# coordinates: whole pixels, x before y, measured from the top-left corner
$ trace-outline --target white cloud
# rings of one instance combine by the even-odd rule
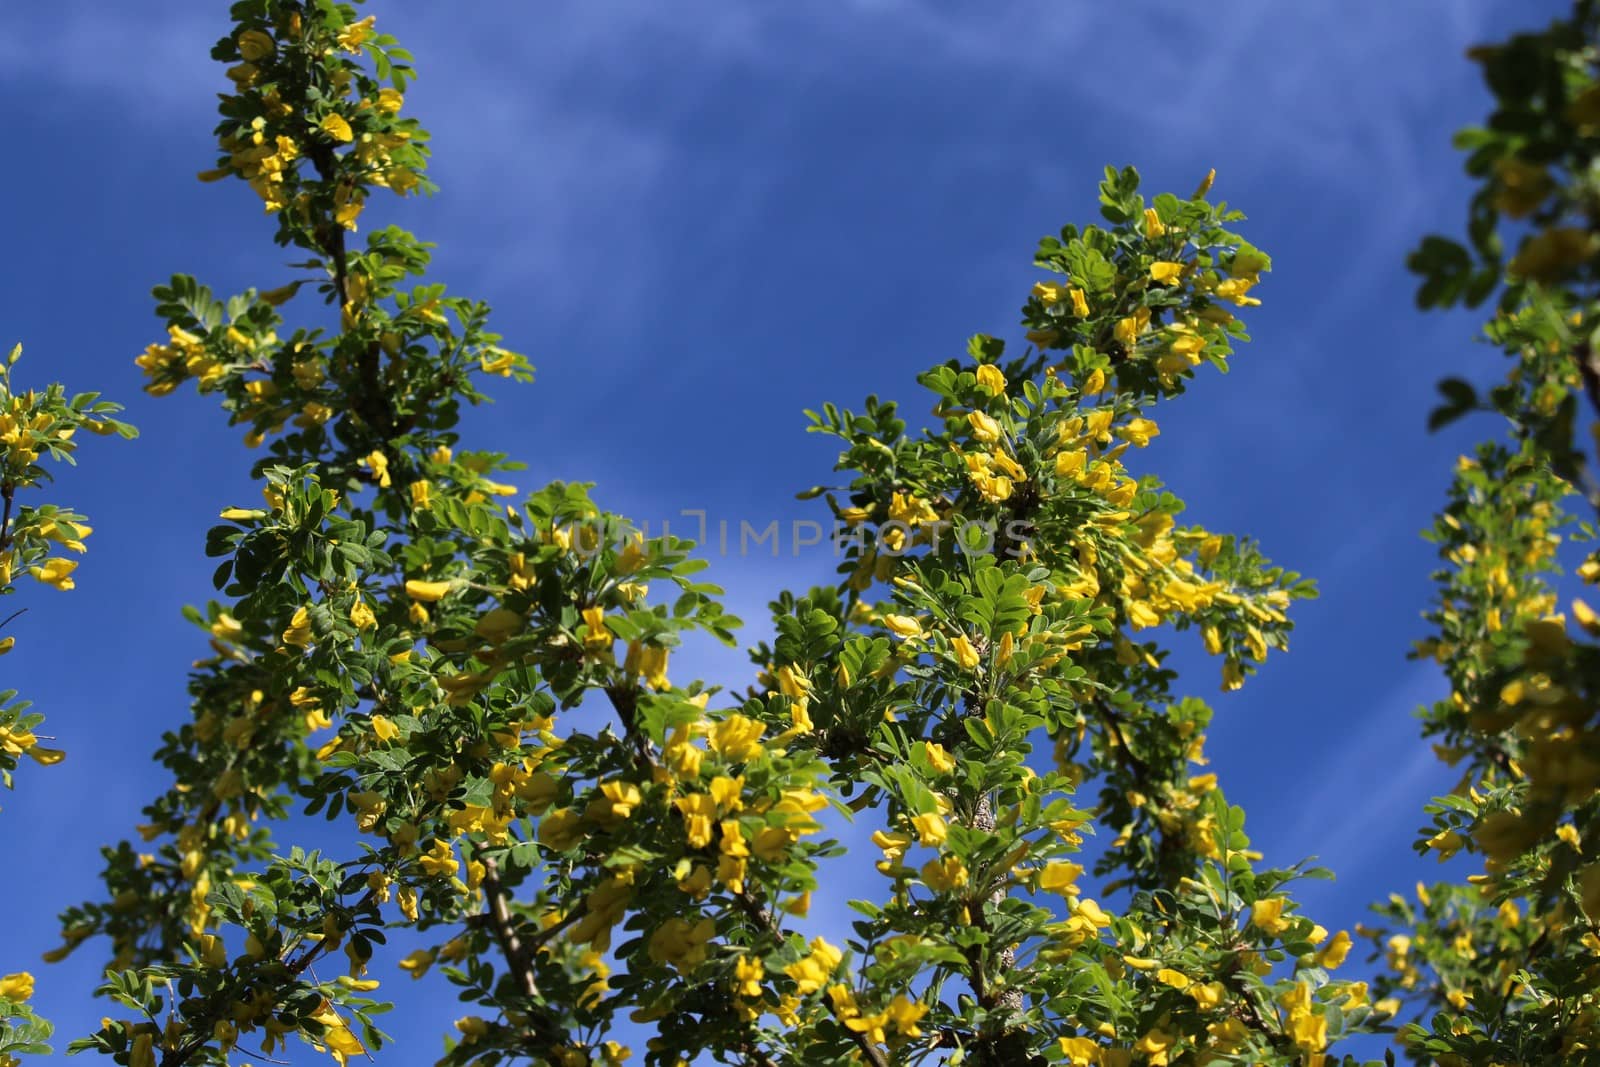
[[[1439,696],[1441,682],[1437,670],[1428,665],[1416,665],[1365,713],[1365,726],[1351,734],[1314,773],[1321,784],[1296,803],[1302,815],[1287,834],[1286,851],[1298,855],[1314,848],[1320,860],[1338,872],[1342,878],[1352,881],[1378,860],[1410,845],[1410,832],[1425,820],[1421,809],[1434,790],[1445,788],[1452,775],[1419,737],[1419,726],[1412,714],[1418,706]]]

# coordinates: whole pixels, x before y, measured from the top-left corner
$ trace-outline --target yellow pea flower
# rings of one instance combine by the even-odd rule
[[[274,42],[269,35],[259,29],[248,29],[238,35],[237,42],[242,57],[246,62],[255,63],[272,55],[275,49]]]
[[[319,125],[320,129],[334,140],[343,143],[348,143],[354,140],[354,132],[346,119],[337,113],[330,113],[322,119]]]
[[[967,420],[972,430],[973,437],[980,442],[991,443],[998,441],[1001,435],[1001,428],[998,422],[986,413],[974,411],[968,414]]]
[[[652,934],[647,947],[649,957],[657,962],[669,964],[682,973],[689,973],[705,961],[707,954],[707,943],[715,934],[715,922],[710,918],[703,918],[694,922],[681,918],[674,918],[668,920]]]
[[[78,565],[76,561],[59,558],[49,558],[42,565],[29,568],[29,573],[36,579],[59,590],[66,591],[75,588],[75,583],[70,576]]]
[[[926,846],[936,846],[943,843],[948,835],[948,825],[942,816],[935,811],[914,816],[911,822],[918,835],[919,843]]]
[[[1266,933],[1275,936],[1286,930],[1291,924],[1291,920],[1282,916],[1282,911],[1285,901],[1282,897],[1271,897],[1258,900],[1251,907],[1251,924]]]
[[[765,725],[736,713],[711,728],[708,740],[709,748],[731,762],[739,763],[748,762],[760,756],[764,750],[759,740],[766,730]]]
[[[9,1000],[15,1002],[22,1002],[30,999],[34,991],[34,977],[26,971],[6,975],[0,979],[0,999]]]
[[[960,635],[952,639],[951,644],[959,666],[964,670],[970,671],[976,668],[980,661],[979,654],[973,644],[965,635]]]
[[[960,858],[953,856],[945,856],[930,861],[922,867],[920,872],[923,882],[931,889],[937,892],[946,892],[965,886],[969,880],[969,872]]]
[[[1352,946],[1352,938],[1346,930],[1340,930],[1327,945],[1320,949],[1316,955],[1316,963],[1325,969],[1330,970],[1337,968],[1344,962]]]
[[[308,608],[303,604],[296,611],[292,617],[289,625],[280,638],[285,645],[303,648],[309,647],[312,642],[312,633]]]
[[[1243,686],[1244,677],[1242,668],[1238,662],[1230,657],[1223,665],[1222,686],[1223,691],[1236,691]]]
[[[358,52],[366,40],[373,34],[375,25],[375,16],[368,16],[344,27],[336,37],[340,47],[352,53]]]
[[[413,600],[428,602],[436,602],[444,597],[451,590],[451,581],[436,581],[408,580],[405,584],[405,592]]]
[[[1049,863],[1039,871],[1038,880],[1039,888],[1046,891],[1058,893],[1065,896],[1076,896],[1079,892],[1075,881],[1083,872],[1084,868],[1079,864],[1063,861]]]
[[[1070,1067],[1090,1067],[1100,1062],[1102,1048],[1091,1039],[1080,1037],[1062,1037],[1057,1039],[1057,1044]]]
[[[924,637],[924,633],[920,624],[916,619],[911,617],[891,614],[884,617],[883,622],[885,627],[896,636],[906,639],[920,639]]]
[[[1049,282],[1038,282],[1032,287],[1031,294],[1047,306],[1060,302],[1067,293],[1067,288],[1059,283]]]
[[[388,459],[381,450],[375,450],[366,457],[360,461],[361,465],[370,469],[379,487],[388,488],[392,484],[388,464]]]
[[[995,366],[991,364],[985,364],[978,367],[976,371],[977,384],[992,395],[998,396],[1005,392],[1007,382],[1003,373]]]
[[[359,632],[377,627],[377,619],[371,607],[363,600],[358,597],[353,604],[349,613],[349,620]]]
[[[516,354],[492,349],[480,357],[480,365],[483,372],[490,374],[497,374],[503,377],[509,377],[516,363]]]
[[[1151,439],[1159,435],[1160,431],[1158,426],[1154,421],[1141,417],[1136,417],[1120,428],[1115,431],[1116,435],[1137,447],[1144,447],[1148,445]]]

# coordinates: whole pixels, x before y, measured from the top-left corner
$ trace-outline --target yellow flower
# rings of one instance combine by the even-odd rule
[[[352,53],[358,52],[364,43],[373,34],[375,23],[375,16],[368,16],[363,19],[352,23],[342,29],[337,36],[337,41],[341,47]]]
[[[354,141],[354,132],[346,119],[337,113],[330,113],[322,119],[319,125],[321,130],[337,142],[346,143]]]
[[[1150,318],[1150,311],[1146,308],[1138,308],[1133,315],[1122,318],[1113,327],[1113,338],[1124,345],[1132,345],[1139,335],[1148,325]]]
[[[525,621],[520,613],[504,607],[496,607],[483,615],[474,626],[474,633],[491,644],[498,646],[519,632],[523,627]]]
[[[1181,972],[1170,968],[1159,968],[1156,973],[1157,980],[1180,991],[1185,991],[1193,984],[1192,980]]]
[[[460,867],[448,840],[436,839],[428,852],[421,856],[418,862],[425,874],[432,876],[442,875],[454,875]]]
[[[784,973],[795,981],[797,995],[804,996],[819,990],[842,961],[842,952],[819,936],[810,942],[811,951],[807,956],[784,968]]]
[[[1075,863],[1059,861],[1049,863],[1039,872],[1038,883],[1040,889],[1058,893],[1065,896],[1076,896],[1079,892],[1075,881],[1083,872],[1083,867]]]
[[[308,608],[302,604],[296,611],[292,617],[289,626],[281,636],[282,644],[303,648],[309,647],[312,642],[312,634]]]
[[[952,772],[957,765],[954,760],[943,746],[935,742],[924,742],[923,747],[932,768],[938,773],[942,774]]]
[[[1316,956],[1316,963],[1325,969],[1331,970],[1340,967],[1345,960],[1352,946],[1352,939],[1347,931],[1340,930],[1327,945],[1320,949]]]
[[[761,981],[765,972],[764,963],[758,958],[747,956],[741,956],[735,961],[734,980],[734,990],[737,995],[752,999],[759,999],[763,994]]]
[[[765,725],[736,713],[712,727],[708,740],[709,748],[733,763],[748,762],[757,758],[765,751],[759,740],[766,730]]]
[[[1150,275],[1152,280],[1158,284],[1169,284],[1179,280],[1185,268],[1184,264],[1179,262],[1157,261],[1150,266]]]
[[[1155,238],[1165,235],[1166,227],[1161,221],[1157,212],[1154,208],[1146,208],[1143,213],[1144,221],[1144,233],[1147,238]]]
[[[400,736],[400,730],[390,719],[382,715],[375,714],[370,716],[369,723],[374,735],[380,743],[387,743],[394,740]]]
[[[27,1001],[34,993],[34,977],[28,972],[19,972],[0,977],[0,999],[9,1000],[15,1002]]]
[[[49,558],[42,565],[29,568],[29,573],[36,579],[59,590],[66,591],[73,589],[76,585],[70,576],[77,567],[77,562],[61,558]]]
[[[1242,687],[1244,679],[1242,668],[1237,660],[1230,658],[1224,662],[1222,676],[1223,680],[1221,688],[1225,691],[1236,691]]]
[[[491,349],[486,353],[480,356],[481,369],[486,373],[509,377],[514,369],[517,358],[515,354],[496,349]]]
[[[358,597],[353,604],[349,613],[349,619],[359,632],[374,628],[377,624],[376,617],[371,607],[363,600]]]
[[[979,655],[972,643],[964,634],[953,639],[951,644],[959,666],[964,670],[970,671],[976,668],[980,661]]]
[[[883,618],[884,625],[892,634],[905,639],[920,639],[925,635],[919,623],[915,618],[906,616],[890,614]]]
[[[944,856],[930,861],[923,866],[920,873],[923,881],[929,888],[937,892],[946,892],[965,886],[969,880],[969,873],[960,858],[953,856]]]
[[[897,994],[886,1007],[885,1014],[898,1033],[911,1038],[919,1037],[922,1033],[917,1023],[928,1011],[928,1005],[920,1001],[913,1001],[904,994]]]
[[[980,442],[992,443],[998,440],[1001,434],[1001,429],[999,423],[986,413],[974,411],[968,414],[967,420],[972,430],[973,437]]]
[[[391,485],[391,479],[388,467],[388,459],[380,450],[375,450],[361,461],[362,465],[370,469],[379,487],[386,488]]]
[[[1099,1063],[1101,1055],[1101,1047],[1088,1038],[1078,1037],[1063,1037],[1057,1039],[1057,1045],[1071,1067],[1089,1067]]]
[[[1116,435],[1137,447],[1146,447],[1151,439],[1159,435],[1160,431],[1158,426],[1154,421],[1141,417],[1136,417],[1116,431]]]
[[[1324,1016],[1312,1013],[1308,1010],[1291,1014],[1286,1029],[1292,1040],[1301,1048],[1309,1052],[1318,1052],[1327,1046],[1327,1022]]]
[[[405,592],[413,600],[428,602],[435,602],[441,599],[450,591],[451,585],[450,581],[434,581],[408,580],[405,584]]]
[[[1170,1051],[1176,1040],[1175,1036],[1156,1028],[1144,1034],[1134,1046],[1134,1051],[1145,1055],[1145,1062],[1154,1067],[1165,1067],[1169,1063]]]
[[[1218,284],[1215,288],[1214,292],[1217,296],[1232,302],[1237,306],[1259,306],[1261,302],[1256,298],[1246,295],[1254,283],[1247,279],[1229,279]]]
[[[568,851],[583,839],[582,815],[570,809],[563,808],[550,811],[539,824],[537,835],[538,840],[547,847],[559,852]]]
[[[1031,294],[1047,306],[1057,303],[1067,294],[1067,288],[1058,283],[1050,282],[1038,282],[1032,287]]]
[[[1285,901],[1282,897],[1271,897],[1258,900],[1251,907],[1251,923],[1267,934],[1275,936],[1281,933],[1291,925],[1292,920],[1283,917],[1282,912]]]
[[[1004,393],[1007,383],[1005,376],[997,367],[991,364],[985,364],[978,367],[976,371],[977,384],[991,394],[997,396]]]
[[[65,757],[65,751],[35,745],[28,750],[27,755],[40,765],[50,766],[61,762]]]
[[[913,816],[911,822],[918,835],[919,843],[928,846],[936,846],[943,843],[948,835],[948,827],[943,817],[936,811]]]
[[[692,923],[682,917],[668,920],[652,934],[648,944],[648,952],[651,959],[659,963],[667,963],[683,973],[689,973],[707,958],[706,944],[715,933],[715,922],[709,918],[703,918]]]
[[[1087,317],[1090,313],[1090,308],[1084,291],[1078,288],[1071,288],[1069,293],[1074,315],[1078,317]]]
[[[242,57],[246,62],[255,63],[272,55],[275,49],[274,42],[269,35],[258,29],[249,29],[240,33],[236,39]]]

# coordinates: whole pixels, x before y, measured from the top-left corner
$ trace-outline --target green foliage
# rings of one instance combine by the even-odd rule
[[[1600,79],[1595,60],[1600,21],[1595,4],[1580,0],[1567,20],[1472,52],[1496,101],[1486,127],[1464,129],[1456,140],[1478,185],[1469,209],[1468,247],[1438,236],[1427,238],[1410,263],[1423,278],[1421,306],[1477,305],[1498,291],[1498,307],[1484,335],[1509,358],[1504,379],[1482,387],[1458,377],[1440,383],[1445,402],[1429,420],[1434,429],[1477,410],[1501,415],[1505,432],[1460,459],[1448,500],[1427,536],[1439,545],[1438,595],[1425,616],[1431,631],[1415,651],[1440,663],[1452,688],[1449,697],[1421,711],[1424,735],[1437,738],[1436,752],[1464,771],[1455,791],[1428,804],[1416,848],[1447,858],[1461,852],[1481,854],[1483,868],[1463,885],[1417,886],[1416,904],[1396,895],[1377,909],[1385,924],[1365,932],[1389,965],[1376,990],[1393,1010],[1412,1014],[1399,1039],[1418,1063],[1527,1063],[1592,1058],[1597,1039],[1600,896],[1600,725],[1594,713],[1600,698],[1600,621],[1581,596],[1558,608],[1575,589],[1562,573],[1578,556],[1564,546],[1592,543],[1596,529],[1571,509],[1600,506],[1591,442],[1582,441],[1600,407],[1592,329],[1597,258],[1593,165],[1600,119]],[[1600,559],[1590,554],[1576,569],[1586,584],[1600,579]]]

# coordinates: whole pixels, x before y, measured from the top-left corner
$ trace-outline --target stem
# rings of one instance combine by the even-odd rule
[[[648,738],[637,730],[636,718],[638,690],[628,686],[614,684],[606,686],[604,690],[619,718],[624,728],[626,740],[633,746],[636,765],[643,771],[653,771],[657,764]]]
[[[4,549],[11,544],[10,525],[16,486],[13,482],[7,481],[0,484],[0,498],[3,498],[3,515],[0,515],[0,549]]]
[[[515,973],[524,994],[531,999],[538,1000],[540,996],[533,967],[519,939],[512,920],[505,891],[499,879],[498,867],[494,858],[482,854],[480,858],[486,870],[482,882],[489,904],[490,925],[511,969]]]

